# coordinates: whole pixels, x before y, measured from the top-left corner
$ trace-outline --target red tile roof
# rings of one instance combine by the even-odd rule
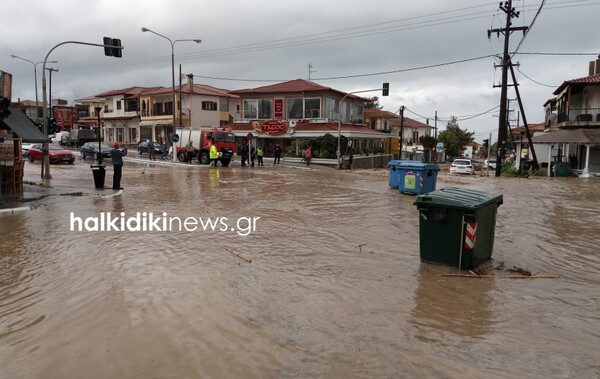
[[[543,132],[545,129],[545,124],[543,123],[539,123],[535,124],[529,124],[528,126],[530,133]],[[511,130],[513,135],[518,135],[522,132],[525,133],[525,128],[524,126],[520,126]]]
[[[342,95],[347,95],[347,93],[309,81],[302,79],[298,79],[290,81],[275,84],[251,89],[244,89],[232,91],[231,93],[240,95],[255,94],[270,94],[293,93],[328,92],[326,91],[335,92]],[[354,95],[348,95],[349,98],[352,98],[365,101],[365,102],[371,100]]]
[[[400,116],[394,113],[388,111],[380,110],[372,108],[364,108],[364,118],[373,117],[377,118],[382,117],[387,119],[389,123],[393,126],[400,127],[402,121]],[[403,127],[420,128],[435,128],[429,125],[412,119],[404,116],[404,120]]]
[[[593,75],[563,82],[553,94],[557,95],[561,92],[567,87],[570,86],[581,87],[587,85],[600,85],[600,74],[595,74],[597,75]]]
[[[193,84],[193,88],[190,92],[186,83],[181,86],[182,93],[192,93],[202,95],[223,97],[238,98],[240,97],[232,93],[232,91],[227,90],[214,87],[207,85],[197,84]],[[176,86],[175,90],[179,92],[179,86]]]

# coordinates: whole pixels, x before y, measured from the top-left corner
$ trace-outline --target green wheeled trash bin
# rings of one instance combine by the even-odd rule
[[[414,203],[419,210],[420,256],[422,261],[450,266],[466,270],[471,270],[488,261],[492,257],[497,209],[503,202],[503,196],[462,188],[450,187],[420,195]]]
[[[93,164],[90,166],[92,169],[95,186],[96,189],[100,189],[104,188],[105,178],[106,173],[105,169],[106,165],[102,164]]]
[[[441,168],[435,164],[425,163],[414,161],[401,161],[398,170],[399,173],[398,184],[399,191],[403,193],[416,194],[418,195],[429,192],[434,191],[436,187],[436,183],[437,175]]]
[[[568,177],[570,174],[570,165],[568,162],[564,162],[560,161],[562,162],[552,162],[552,176],[557,177]]]

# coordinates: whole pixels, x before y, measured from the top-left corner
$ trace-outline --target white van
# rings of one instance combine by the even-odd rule
[[[52,143],[61,144],[61,145],[66,143],[65,142],[69,135],[69,132],[65,131],[60,131],[62,132],[58,132],[55,134],[50,136],[51,140]]]

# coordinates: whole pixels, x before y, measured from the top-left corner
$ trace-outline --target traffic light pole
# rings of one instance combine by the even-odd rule
[[[101,44],[97,44],[75,41],[65,41],[54,46],[47,54],[44,60],[43,67],[42,87],[43,97],[43,132],[44,136],[48,136],[48,122],[49,116],[48,107],[46,79],[46,64],[51,53],[60,46],[67,44],[76,44],[102,47],[106,48],[122,50],[124,47]],[[41,179],[52,179],[50,173],[49,156],[48,139],[43,144],[43,153],[41,175]]]
[[[336,156],[337,158],[337,169],[342,169],[343,157],[341,154],[341,113],[340,111],[341,105],[348,96],[353,94],[369,92],[378,91],[382,91],[382,96],[388,96],[389,92],[389,83],[383,83],[382,88],[357,91],[347,93],[338,104],[338,136]]]

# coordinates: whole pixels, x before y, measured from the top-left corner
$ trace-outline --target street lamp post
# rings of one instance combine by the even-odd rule
[[[34,69],[34,79],[35,89],[36,111],[36,120],[38,124],[39,122],[39,104],[38,95],[37,74],[37,65],[45,62],[39,62],[35,63],[32,61],[15,55],[11,55],[12,58],[15,58],[23,60],[28,62],[32,64]],[[48,61],[48,63],[59,63],[56,61]]]
[[[102,108],[98,103],[94,108],[96,111],[98,122],[98,146],[99,150],[98,157],[98,164],[102,166],[102,153],[101,149],[102,131],[101,121],[100,114]]]
[[[389,87],[388,83],[384,83],[382,88],[357,91],[350,92],[345,95],[340,102],[338,106],[338,136],[336,156],[337,156],[337,169],[341,169],[343,159],[341,153],[341,114],[340,110],[341,106],[346,98],[347,97],[352,94],[363,93],[368,92],[379,91],[383,90],[383,96],[387,96],[388,94]]]
[[[168,40],[171,45],[171,49],[172,77],[172,114],[173,114],[172,121],[172,134],[175,134],[176,126],[176,113],[175,84],[175,79],[174,56],[174,46],[176,42],[183,41],[192,41],[197,43],[201,43],[201,39],[183,39],[173,40],[161,34],[149,29],[143,26],[141,29],[142,32],[150,32],[167,40]],[[176,149],[173,148],[173,159],[175,162],[176,156]]]

